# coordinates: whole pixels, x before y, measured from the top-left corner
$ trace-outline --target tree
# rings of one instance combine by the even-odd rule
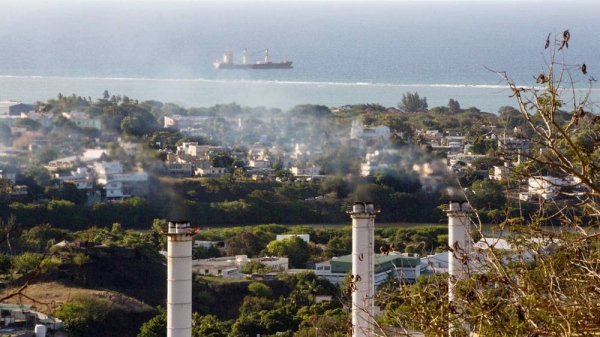
[[[263,274],[268,273],[273,271],[273,269],[263,263],[259,261],[249,261],[241,270],[242,273],[247,274],[261,273]]]
[[[68,230],[54,228],[49,224],[40,224],[28,230],[24,230],[21,235],[20,240],[27,246],[29,250],[39,253],[43,252],[50,244],[55,244],[64,240],[72,240],[73,236]]]
[[[328,107],[321,105],[304,104],[306,105],[298,105],[291,109],[288,113],[289,115],[301,117],[310,117],[323,118],[332,117],[333,115],[331,111]]]
[[[29,131],[36,131],[41,129],[41,124],[38,122],[32,119],[26,118],[22,118],[17,120],[14,124],[15,127],[24,127]]]
[[[207,249],[203,246],[194,247],[192,251],[192,255],[193,259],[202,259],[213,258],[222,256],[222,254],[219,248],[214,245],[210,245]]]
[[[31,274],[35,272],[39,269],[44,272],[54,270],[60,265],[60,260],[54,257],[45,257],[44,254],[27,252],[23,254],[12,258],[11,263],[14,271],[20,274]]]
[[[503,164],[503,162],[500,158],[494,157],[481,157],[476,159],[472,161],[472,166],[476,167],[479,170],[489,170],[493,168],[494,166],[498,166]]]
[[[426,111],[428,107],[427,101],[426,97],[420,98],[418,92],[412,93],[408,92],[403,95],[402,99],[397,105],[399,110],[403,112],[419,112]]]
[[[266,250],[267,254],[282,257],[288,257],[290,265],[294,268],[299,268],[304,267],[310,256],[310,250],[307,242],[298,236],[272,241],[267,245]]]
[[[235,160],[231,156],[224,154],[220,154],[222,155],[215,156],[211,158],[211,160],[213,167],[231,168]]]
[[[140,328],[140,332],[137,337],[167,337],[167,315],[166,310],[159,306],[158,308],[159,314],[143,324]]]
[[[6,145],[6,146],[10,145],[12,138],[12,134],[11,130],[9,126],[3,123],[1,124],[0,125],[0,144]]]
[[[209,315],[201,316],[194,312],[193,317],[194,326],[193,324],[192,337],[227,337],[228,333],[231,329],[231,323],[224,322],[220,322],[215,315]]]
[[[536,165],[523,169],[519,180],[533,175],[539,176],[555,188],[557,184],[542,176],[540,170],[551,170],[572,183],[560,186],[557,197],[537,202],[537,212],[530,216],[524,216],[525,207],[510,205],[502,210],[504,220],[495,228],[511,247],[509,251],[498,249],[493,243],[479,246],[481,255],[466,255],[464,259],[465,272],[458,277],[449,278],[445,273],[429,278],[421,278],[413,285],[398,287],[378,293],[380,304],[386,306],[386,314],[381,323],[397,326],[400,330],[417,329],[428,335],[463,335],[476,334],[482,336],[576,336],[597,334],[600,330],[600,294],[594,289],[600,289],[600,278],[597,273],[600,256],[598,226],[600,219],[600,160],[600,117],[590,111],[593,102],[589,101],[589,89],[583,90],[576,85],[586,78],[591,86],[595,81],[587,74],[585,65],[567,61],[568,44],[571,34],[567,29],[552,41],[550,33],[546,42],[548,56],[547,67],[536,77],[536,82],[528,87],[515,84],[505,72],[498,72],[511,89],[526,127],[532,132],[531,142],[537,146],[532,152],[520,154]],[[472,185],[476,193],[468,198],[474,204],[480,193],[498,192],[498,187],[479,181]],[[478,233],[485,238],[480,222],[475,221]],[[568,109],[570,117],[565,121],[563,109]],[[490,196],[485,196],[480,201],[488,204]],[[447,299],[452,288],[452,303]],[[550,230],[542,225],[555,224]],[[474,212],[473,216],[476,221],[480,214]]]
[[[480,139],[482,138],[477,138],[475,142],[469,147],[469,151],[473,153],[474,154],[493,154],[494,151],[497,150],[498,142],[498,140],[493,138],[488,138]]]
[[[74,183],[68,182],[64,182],[59,186],[46,187],[44,193],[49,197],[53,199],[57,199],[64,200],[72,202],[77,205],[82,205],[86,203],[87,197],[84,191],[79,190]]]
[[[63,320],[65,329],[70,336],[81,337],[85,336],[96,337],[123,334],[127,333],[124,331],[115,331],[115,327],[131,326],[132,321],[127,321],[128,317],[124,314],[127,310],[124,304],[104,298],[95,297],[91,295],[80,295],[74,297],[71,301],[66,303],[56,311],[56,316]],[[136,325],[131,328],[137,330]],[[151,334],[149,336],[155,336]]]
[[[337,236],[329,240],[327,244],[325,249],[324,254],[326,258],[338,257],[352,253],[352,239],[351,235],[345,235],[343,236]]]
[[[459,102],[451,98],[448,103],[448,107],[450,115],[451,114],[455,114],[460,112],[460,106]]]
[[[268,297],[272,296],[273,292],[271,288],[268,286],[262,283],[258,282],[253,282],[248,285],[248,290],[254,295],[260,297],[264,297],[268,298]]]
[[[261,243],[262,242],[261,238],[257,235],[247,230],[239,231],[234,237],[229,238],[225,241],[227,248],[227,253],[229,256],[236,255],[246,255],[250,257],[257,256],[260,252],[263,246]]]
[[[526,126],[526,121],[519,110],[513,107],[508,106],[504,106],[499,109],[498,113],[499,113],[498,117],[499,125],[509,130],[514,131],[515,128],[521,127],[521,128]]]

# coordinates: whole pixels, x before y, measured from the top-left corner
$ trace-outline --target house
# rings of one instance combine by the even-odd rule
[[[367,162],[361,164],[360,171],[361,176],[366,177],[374,175],[377,171],[379,171],[384,170],[389,168],[389,165],[380,163],[378,162],[367,161]]]
[[[149,175],[145,172],[142,171],[138,172],[124,173],[123,165],[117,161],[111,162],[96,162],[94,166],[97,177],[98,184],[104,185],[106,189],[106,199],[110,201],[120,201],[130,197],[138,196],[141,197],[146,197],[149,192]]]
[[[93,185],[92,172],[86,167],[78,167],[75,171],[71,171],[69,175],[63,175],[55,174],[56,178],[62,181],[66,181],[85,180],[91,181]],[[82,189],[86,189],[82,186],[81,185]]]
[[[37,122],[43,127],[41,128],[48,128],[53,126],[54,124],[54,117],[50,114],[33,111],[29,111],[31,112],[23,112],[20,114],[21,118],[25,118],[36,121]]]
[[[318,176],[320,175],[321,167],[317,165],[311,165],[313,166],[306,167],[300,168],[302,167],[297,167],[295,166],[290,169],[291,173],[296,177],[303,176],[307,176],[311,177],[314,176]]]
[[[102,128],[101,120],[97,118],[93,118],[89,115],[85,113],[81,112],[77,112],[73,111],[74,112],[63,112],[62,115],[64,117],[75,124],[77,126],[81,128],[93,128],[99,130],[103,129]]]
[[[10,194],[12,199],[16,201],[23,201],[27,199],[29,195],[28,185],[14,185]]]
[[[77,156],[69,156],[67,157],[61,158],[54,160],[50,161],[47,165],[44,166],[48,171],[53,172],[59,170],[66,169],[70,169],[76,166],[79,162],[79,157]]]
[[[99,148],[97,149],[85,149],[81,156],[80,155],[80,160],[85,163],[92,163],[96,161],[101,161],[105,160],[108,156],[108,150]]]
[[[479,158],[481,158],[485,157],[485,155],[473,154],[458,153],[454,154],[448,154],[447,157],[449,166],[454,166],[460,163],[461,162],[467,165],[468,166],[470,166],[473,161]]]
[[[30,111],[34,110],[34,105],[26,104],[14,101],[0,101],[0,115],[7,116],[20,116],[22,113],[26,113]]]
[[[18,121],[22,119],[21,118],[20,116],[16,116],[4,115],[0,114],[0,123],[8,126],[11,127],[11,131],[12,130],[12,126]]]
[[[94,168],[97,175],[98,183],[106,186],[108,180],[113,176],[117,174],[122,174],[124,169],[122,164],[118,161],[108,162],[98,162],[94,163]]]
[[[194,173],[194,169],[192,164],[190,163],[185,162],[181,161],[167,161],[166,166],[170,176],[177,177],[192,177]]]
[[[490,179],[500,181],[508,179],[512,174],[514,170],[515,166],[510,162],[505,162],[503,166],[498,166],[494,165],[493,168],[493,172],[490,176]]]
[[[248,166],[255,168],[270,168],[272,164],[271,165],[271,161],[263,159],[252,159],[248,162]]]
[[[218,177],[230,172],[228,168],[219,167],[215,167],[209,166],[211,167],[196,167],[194,171],[195,176],[206,177]]]
[[[125,173],[112,175],[108,180],[106,184],[106,199],[110,201],[120,201],[132,197],[147,197],[149,193],[149,175],[144,172],[133,172],[131,173]]]
[[[12,172],[6,172],[2,170],[0,170],[0,179],[10,181],[11,185],[14,185],[16,182],[16,173]]]
[[[437,145],[437,146],[441,145],[442,141],[443,135],[439,130],[427,130],[425,131],[421,130],[417,130],[417,134],[424,142],[429,144],[433,146],[433,145]]]
[[[164,121],[163,128],[172,128],[181,130],[182,129],[189,129],[194,127],[194,126],[203,124],[206,120],[211,117],[199,116],[192,116],[174,115],[172,116],[164,116]]]
[[[269,267],[275,271],[284,271],[288,270],[289,258],[269,257],[265,257],[249,259],[246,255],[237,255],[235,256],[214,258],[195,260],[192,261],[192,271],[199,275],[207,275],[220,276],[224,278],[236,278],[245,277],[245,275],[239,272],[250,262],[253,261],[262,263]]]
[[[359,121],[355,120],[352,124],[350,132],[350,139],[356,139],[371,140],[376,139],[385,141],[389,139],[390,133],[390,128],[384,125],[380,125],[376,127],[370,127],[361,125]]]
[[[306,242],[310,242],[310,235],[308,234],[277,234],[276,236],[276,240],[281,240],[295,237],[299,237],[300,238]]]
[[[574,179],[553,177],[551,176],[533,176],[528,179],[528,193],[530,196],[535,195],[539,196],[544,199],[547,200],[551,199],[557,196],[559,191],[563,188],[567,186],[574,186],[579,183],[574,181]]]
[[[530,148],[530,141],[527,139],[521,139],[513,137],[508,137],[507,138],[505,134],[503,137],[498,138],[498,150],[503,153],[504,153],[505,157],[515,156],[521,153],[528,153]]]
[[[64,182],[71,183],[75,185],[78,190],[92,190],[94,186],[94,182],[92,179],[80,178],[63,178],[65,179],[60,179]]]
[[[371,153],[367,153],[365,157],[366,161],[361,164],[361,176],[365,177],[374,175],[377,171],[381,171],[386,170],[390,168],[396,167],[397,163],[400,162],[401,154],[399,150],[393,149],[384,149],[380,150],[377,150]]]
[[[44,137],[40,137],[40,138],[31,139],[28,149],[31,152],[41,148],[45,148],[50,146],[50,142],[49,139]]]
[[[35,310],[35,306],[31,305],[0,303],[0,320],[3,326],[8,327],[15,323],[24,322],[32,327],[35,324],[37,317]]]

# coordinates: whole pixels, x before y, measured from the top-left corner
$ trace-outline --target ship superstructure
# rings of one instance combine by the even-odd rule
[[[243,50],[242,64],[235,64],[233,61],[233,55],[231,51],[227,51],[224,53],[222,61],[215,61],[213,64],[215,68],[219,70],[222,69],[293,69],[292,61],[284,60],[280,62],[273,62],[269,60],[268,49],[265,50],[264,61],[258,61],[254,63],[247,63],[247,49]]]

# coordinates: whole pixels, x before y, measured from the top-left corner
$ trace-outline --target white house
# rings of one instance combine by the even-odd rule
[[[465,163],[468,167],[476,159],[485,157],[485,155],[473,154],[455,153],[457,154],[448,154],[447,157],[450,166],[454,166],[455,165],[459,162],[461,162]]]
[[[554,177],[550,176],[533,176],[528,179],[528,195],[536,195],[540,196],[546,200],[551,199],[557,196],[560,189],[568,185],[576,185],[577,183],[571,179],[567,179]]]
[[[316,176],[320,175],[321,167],[317,165],[311,165],[313,166],[303,167],[299,167],[295,166],[290,168],[291,173],[295,176]]]
[[[300,238],[306,242],[310,242],[310,235],[308,234],[279,234],[277,235],[276,236],[276,240],[281,240],[295,237],[299,237]]]
[[[192,261],[192,268],[193,272],[199,275],[206,275],[221,276],[225,278],[235,278],[240,276],[240,270],[244,268],[251,261],[261,262],[275,271],[288,271],[289,258],[273,257],[265,257],[249,259],[246,255],[237,255],[235,256],[214,258],[195,260]]]
[[[124,170],[122,163],[118,161],[114,161],[112,162],[98,162],[94,163],[94,168],[98,178],[98,183],[101,184],[106,185],[108,180],[114,175],[118,174],[122,174]]]
[[[101,131],[102,125],[100,119],[89,117],[91,116],[87,114],[82,112],[78,112],[72,111],[74,112],[62,112],[62,116],[66,118],[72,122],[79,127],[83,128],[87,127],[88,128],[93,128]]]
[[[252,159],[248,161],[248,166],[255,168],[270,168],[272,164],[271,165],[271,161],[262,159]]]
[[[352,124],[350,132],[350,139],[366,139],[364,140],[373,139],[387,140],[390,135],[390,128],[384,125],[380,125],[376,127],[370,127],[359,124],[361,123],[356,119]]]
[[[504,165],[498,166],[493,166],[493,172],[490,176],[490,179],[499,181],[504,180],[509,178],[514,170],[514,165],[510,162],[505,162]]]
[[[228,168],[218,167],[214,167],[210,166],[212,167],[196,167],[194,172],[196,176],[205,177],[218,177],[224,174],[229,173],[229,169]]]
[[[209,117],[201,116],[192,116],[174,115],[172,116],[164,116],[164,128],[170,128],[183,129],[192,128],[196,125],[204,123]]]

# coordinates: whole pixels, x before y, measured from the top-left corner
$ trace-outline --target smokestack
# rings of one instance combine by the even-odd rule
[[[446,211],[448,217],[449,235],[448,239],[449,253],[449,273],[452,278],[456,279],[461,278],[466,271],[466,264],[464,263],[471,251],[472,243],[471,244],[470,229],[471,221],[468,215],[471,211],[470,204],[466,201],[450,201],[448,209]]]
[[[448,254],[448,265],[449,281],[448,298],[451,303],[454,301],[454,287],[457,280],[465,278],[468,266],[469,256],[472,249],[472,240],[470,236],[471,224],[471,220],[469,214],[473,211],[467,201],[450,201],[448,209],[446,211],[448,218],[449,233],[448,242],[449,251]],[[449,328],[449,336],[452,336],[456,326],[451,322]],[[464,327],[469,329],[465,322]]]
[[[192,238],[193,232],[188,221],[177,221],[175,222],[169,222],[167,235],[168,239],[167,262],[168,269],[167,282],[168,286],[167,299],[167,337],[190,337],[192,332]]]
[[[374,335],[374,314],[373,310],[374,286],[374,221],[376,214],[381,211],[375,208],[372,203],[364,203],[358,202],[353,205],[352,209],[347,211],[352,220],[352,268],[351,283],[353,288],[352,297],[352,313],[353,337],[365,337]]]

